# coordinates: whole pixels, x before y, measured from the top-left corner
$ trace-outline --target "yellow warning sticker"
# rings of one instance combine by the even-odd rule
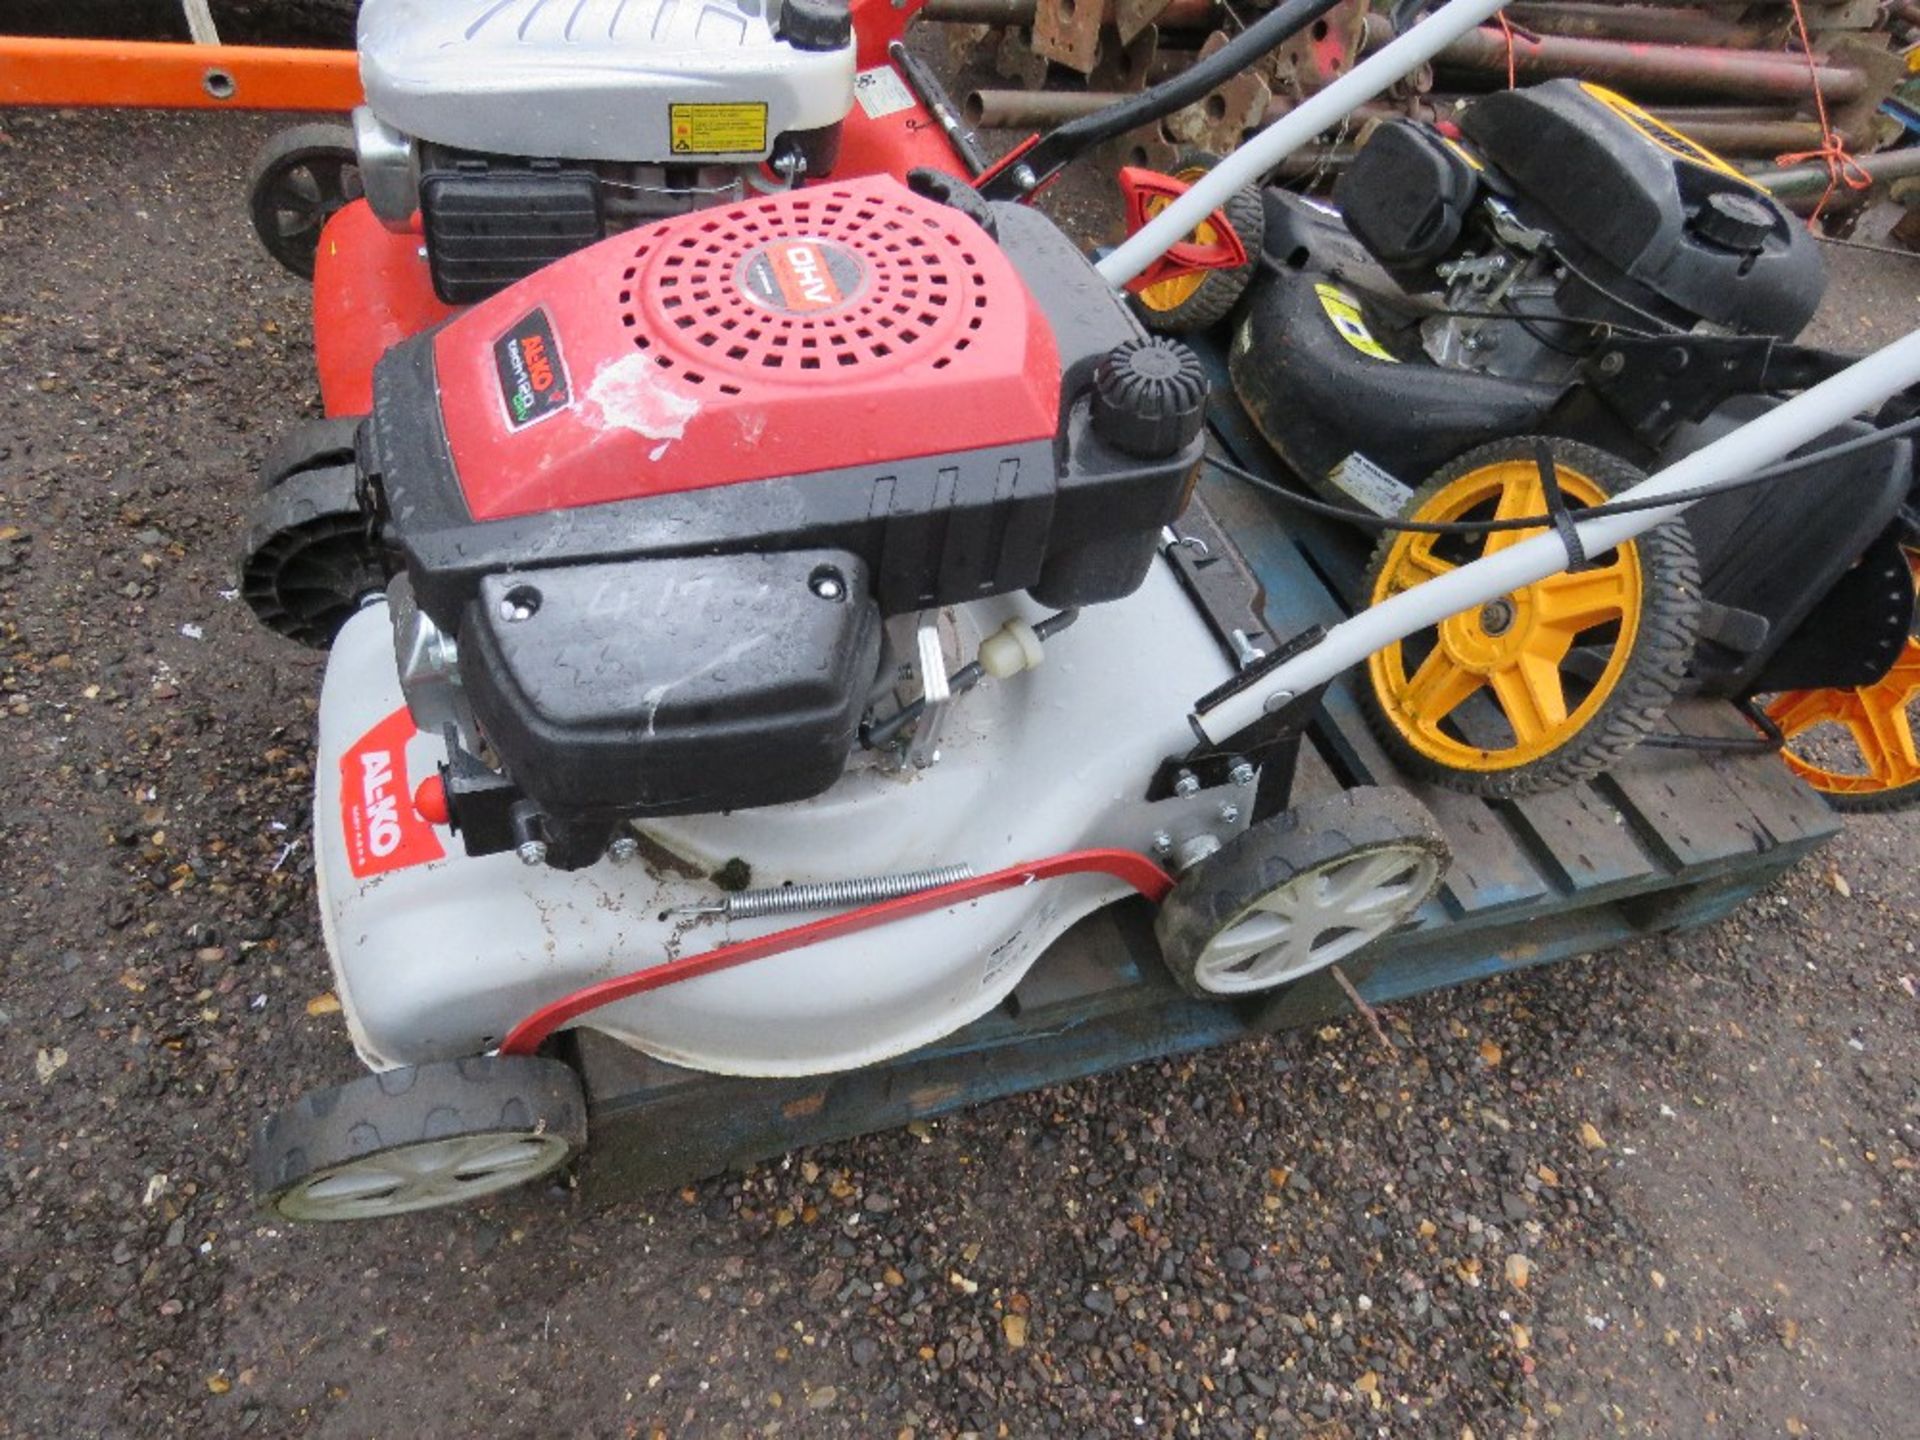
[[[670,105],[670,145],[673,154],[759,154],[767,150],[768,106],[764,103],[691,103]]]
[[[1330,284],[1318,283],[1314,287],[1323,309],[1336,331],[1353,348],[1371,357],[1391,363],[1398,363],[1397,358],[1387,351],[1371,334],[1358,303],[1351,295]]]

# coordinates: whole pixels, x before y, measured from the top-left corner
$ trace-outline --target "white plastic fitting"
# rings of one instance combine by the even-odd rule
[[[1022,619],[1016,618],[1009,621],[981,642],[978,658],[984,670],[994,678],[1003,680],[1041,665],[1044,653],[1043,643],[1031,625]]]

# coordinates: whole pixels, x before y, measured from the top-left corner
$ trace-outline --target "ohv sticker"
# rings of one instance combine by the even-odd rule
[[[342,825],[350,871],[357,879],[444,859],[444,849],[432,826],[416,813],[408,780],[404,749],[417,730],[409,710],[402,706],[372,728],[340,757]]]
[[[776,240],[751,251],[740,265],[739,283],[748,296],[768,309],[791,314],[807,314],[840,308],[856,295],[864,279],[864,266],[852,252],[835,243],[806,237]]]

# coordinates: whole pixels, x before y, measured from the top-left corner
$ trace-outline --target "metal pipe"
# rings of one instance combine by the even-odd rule
[[[1347,114],[1429,60],[1435,53],[1497,12],[1504,0],[1449,0],[1407,32],[1311,96],[1239,148],[1098,263],[1100,277],[1117,288],[1137,276],[1245,185],[1258,181],[1292,151],[1339,123]]]
[[[966,122],[973,127],[989,129],[1020,129],[1049,126],[1090,115],[1129,97],[1123,92],[1092,92],[1034,91],[1011,89],[990,89],[971,92],[964,99],[962,107]]]
[[[1629,87],[1640,93],[1652,89],[1670,92],[1723,95],[1749,99],[1763,96],[1796,99],[1812,95],[1815,76],[1829,105],[1858,99],[1866,92],[1867,78],[1857,69],[1821,63],[1810,73],[1804,58],[1785,54],[1591,40],[1555,36],[1537,37],[1516,33],[1512,41],[1513,62],[1520,78],[1530,80],[1570,76]],[[1499,28],[1485,27],[1463,35],[1439,52],[1434,62],[1438,67],[1506,75],[1508,64],[1508,43]]]
[[[1828,167],[1823,164],[1808,164],[1784,169],[1761,170],[1750,173],[1749,178],[1761,185],[1778,198],[1819,194],[1831,182]],[[1920,175],[1920,146],[1855,156],[1853,161],[1876,183]]]
[[[1547,530],[1406,590],[1337,624],[1316,644],[1193,721],[1209,743],[1222,743],[1286,700],[1309,690],[1408,635],[1566,569],[1573,559],[1559,533]],[[1876,409],[1896,394],[1920,382],[1920,331],[1914,331],[1623,492],[1616,500],[1647,500],[1684,491],[1721,488],[1781,459],[1860,413]],[[1674,517],[1686,508],[1685,503],[1577,523],[1576,528],[1583,551],[1596,556]]]
[[[1541,35],[1755,49],[1770,45],[1780,32],[1777,27],[1745,25],[1704,10],[1655,5],[1628,6],[1572,0],[1520,0],[1508,7],[1507,16],[1516,25]]]

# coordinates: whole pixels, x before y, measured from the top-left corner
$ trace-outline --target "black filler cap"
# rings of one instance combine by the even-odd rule
[[[1693,219],[1693,230],[1705,238],[1734,251],[1750,251],[1759,249],[1773,232],[1776,212],[1770,203],[1757,196],[1728,191],[1710,194]]]
[[[797,49],[814,52],[839,50],[850,44],[854,35],[848,0],[782,0],[779,17],[779,36]]]
[[[1124,452],[1147,460],[1175,457],[1198,436],[1204,423],[1209,384],[1199,358],[1183,343],[1158,335],[1118,345],[1103,358],[1094,372],[1092,419],[1096,435]]]

